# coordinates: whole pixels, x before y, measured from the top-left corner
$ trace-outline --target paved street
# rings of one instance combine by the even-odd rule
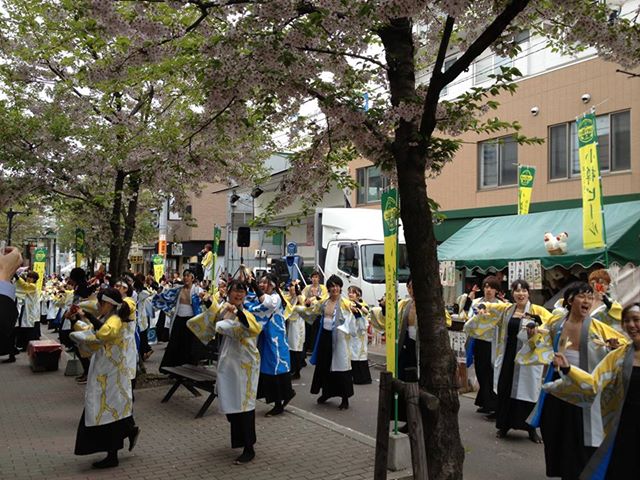
[[[167,404],[159,403],[169,387],[165,385],[136,391],[135,417],[143,432],[134,452],[121,451],[119,468],[106,472],[91,470],[91,462],[102,456],[77,457],[73,455],[76,428],[83,406],[83,389],[72,378],[63,376],[65,357],[58,372],[36,374],[29,370],[26,354],[20,354],[16,364],[0,365],[0,415],[3,435],[0,439],[0,479],[97,479],[101,478],[170,479],[176,478],[205,479],[367,479],[372,478],[377,397],[377,380],[371,386],[357,386],[349,411],[339,411],[335,402],[319,406],[308,392],[312,368],[304,368],[302,380],[294,382],[297,394],[287,414],[276,418],[264,418],[267,406],[257,402],[257,460],[246,466],[235,466],[230,463],[238,453],[229,448],[229,428],[226,419],[215,411],[215,403],[203,419],[193,419],[203,400],[181,388]],[[531,444],[522,433],[500,443],[495,439],[493,426],[476,415],[472,399],[462,397],[460,417],[466,452],[465,479],[501,478],[536,479],[543,477],[542,447]],[[147,365],[151,372],[158,367],[164,348],[161,344]],[[399,478],[407,475],[398,473],[389,478]],[[371,371],[377,378],[378,370]]]

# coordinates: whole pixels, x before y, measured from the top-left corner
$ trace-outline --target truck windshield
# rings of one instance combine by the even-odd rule
[[[384,244],[371,244],[362,246],[361,249],[363,276],[364,280],[371,283],[385,283],[384,254]],[[405,244],[400,244],[398,251],[398,279],[400,283],[405,283],[409,277],[410,272],[409,268],[407,252]]]

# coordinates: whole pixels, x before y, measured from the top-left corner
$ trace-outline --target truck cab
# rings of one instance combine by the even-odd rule
[[[346,289],[352,285],[358,286],[363,291],[363,299],[371,306],[377,305],[377,301],[385,295],[384,240],[381,211],[372,209],[327,208],[316,211],[316,262],[324,271],[325,279],[334,274],[341,278],[344,284],[343,291],[346,296]],[[398,299],[404,298],[407,294],[406,284],[409,274],[408,258],[402,229],[400,225],[398,252],[398,278],[399,284]]]

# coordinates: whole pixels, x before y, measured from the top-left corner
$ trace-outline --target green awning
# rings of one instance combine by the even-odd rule
[[[605,264],[605,249],[583,250],[582,225],[582,208],[569,209],[529,214],[525,216],[514,215],[477,219],[471,221],[437,248],[439,261],[456,260],[456,267],[478,268],[484,271],[491,268],[498,270],[508,267],[508,261],[540,259],[543,268],[548,269],[557,266],[570,267],[574,265],[580,265],[587,268],[596,263]],[[605,205],[605,221],[608,247],[609,263],[640,265],[640,201]],[[561,232],[568,232],[568,252],[563,255],[551,255],[546,251],[543,238],[546,231],[557,235]]]

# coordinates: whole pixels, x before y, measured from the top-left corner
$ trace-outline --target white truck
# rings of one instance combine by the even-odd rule
[[[380,209],[353,208],[325,208],[316,210],[315,221],[315,263],[323,269],[325,281],[334,274],[340,277],[344,282],[343,292],[346,297],[346,289],[352,285],[359,286],[363,293],[363,299],[371,306],[377,305],[378,299],[382,298],[385,292],[384,239],[382,220],[382,213]],[[398,239],[398,276],[399,284],[398,299],[405,298],[407,294],[406,283],[410,273],[406,248],[402,226],[400,225]]]

